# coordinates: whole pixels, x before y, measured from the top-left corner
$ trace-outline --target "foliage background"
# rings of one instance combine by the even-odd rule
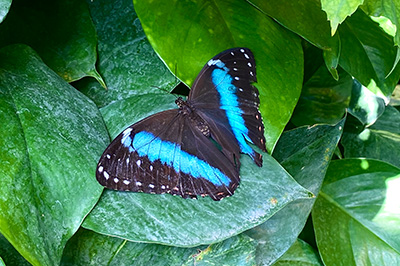
[[[400,128],[399,99],[396,85],[400,78],[398,18],[400,4],[397,0],[297,1],[132,1],[128,0],[54,1],[0,0],[0,234],[0,265],[304,265],[400,265],[400,259],[400,158]],[[247,156],[242,156],[241,183],[234,196],[215,203],[210,199],[186,200],[168,195],[151,195],[106,191],[96,182],[94,174],[98,158],[111,139],[129,125],[150,114],[175,107],[173,94],[187,95],[189,87],[206,61],[225,49],[241,46],[250,48],[255,54],[262,112],[269,154],[264,154],[264,166],[258,169]]]

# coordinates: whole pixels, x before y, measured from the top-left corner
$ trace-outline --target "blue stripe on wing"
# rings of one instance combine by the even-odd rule
[[[231,181],[227,176],[218,169],[210,165],[206,162],[193,155],[181,150],[180,145],[167,141],[162,140],[149,132],[143,131],[136,133],[132,140],[131,133],[132,129],[128,128],[123,132],[123,136],[121,140],[122,145],[128,148],[130,152],[136,151],[140,157],[147,156],[151,162],[153,162],[159,159],[163,163],[174,169],[177,173],[181,172],[192,176],[195,178],[202,178],[212,183],[216,186],[229,185]]]
[[[220,108],[225,110],[228,121],[237,140],[239,144],[241,151],[244,153],[254,156],[255,154],[254,150],[247,144],[246,140],[252,143],[248,135],[248,130],[245,125],[245,121],[241,115],[243,113],[239,106],[238,98],[235,93],[238,88],[233,84],[233,80],[232,75],[228,74],[229,70],[221,60],[217,59],[218,60],[210,60],[208,63],[209,66],[214,65],[217,67],[212,72],[212,80],[215,85],[218,92],[220,96]]]

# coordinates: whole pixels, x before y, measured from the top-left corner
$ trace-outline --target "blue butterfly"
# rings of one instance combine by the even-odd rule
[[[233,48],[220,53],[207,62],[196,79],[186,102],[180,97],[175,101],[179,108],[156,113],[130,126],[114,139],[104,152],[99,161],[96,172],[96,178],[101,185],[114,190],[141,192],[159,194],[168,193],[185,197],[209,196],[216,201],[232,195],[239,184],[240,152],[249,155],[258,166],[262,166],[262,156],[251,148],[248,143],[254,144],[262,150],[266,152],[263,121],[259,109],[259,94],[257,88],[251,84],[256,81],[256,69],[254,57],[248,48]]]

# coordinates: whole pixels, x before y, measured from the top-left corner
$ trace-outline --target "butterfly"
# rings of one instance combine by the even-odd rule
[[[195,198],[199,196],[208,196],[217,201],[227,196],[231,196],[239,184],[240,152],[249,155],[258,166],[262,166],[262,155],[252,149],[249,143],[254,144],[262,150],[266,152],[263,121],[258,108],[260,103],[258,89],[251,84],[257,81],[255,60],[251,51],[246,48],[234,48],[222,52],[208,61],[195,80],[186,101],[180,97],[175,101],[179,108],[163,111],[150,116],[130,126],[117,136],[105,150],[97,165],[96,176],[99,183],[109,189],[158,194],[168,193],[186,198]]]

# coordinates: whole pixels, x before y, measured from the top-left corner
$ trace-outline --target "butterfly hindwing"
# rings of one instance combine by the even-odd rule
[[[249,142],[254,144],[266,152],[264,132],[264,127],[259,109],[259,93],[256,87],[252,86],[252,82],[256,82],[256,72],[254,56],[250,50],[246,48],[234,48],[223,52],[208,61],[196,79],[190,93],[188,101],[195,107],[197,112],[210,126],[211,131],[215,140],[220,144],[225,155],[238,167],[240,166],[239,159],[239,153],[245,153],[251,156],[258,166],[262,166],[262,159],[261,155],[253,150],[248,144]]]
[[[125,129],[106,149],[99,162],[96,175],[98,182],[110,189],[161,194],[166,193],[180,195],[184,197],[196,197],[196,195],[210,195],[215,201],[232,194],[239,182],[239,174],[228,159],[219,151],[209,138],[196,128],[196,121],[180,114],[178,110],[168,110],[149,117]]]

